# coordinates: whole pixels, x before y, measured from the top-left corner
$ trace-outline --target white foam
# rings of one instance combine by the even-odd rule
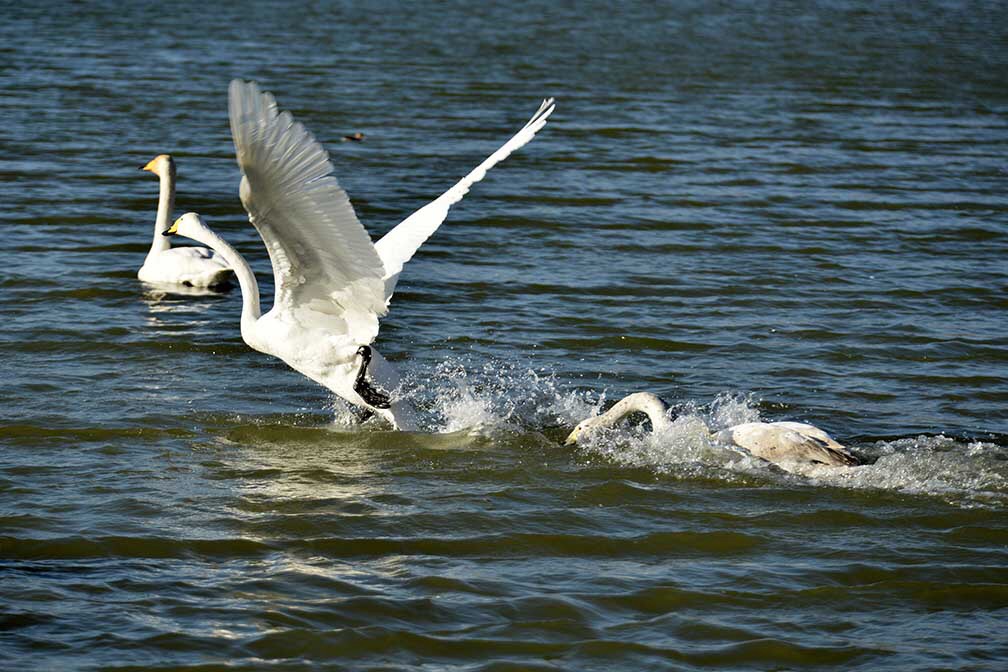
[[[593,403],[587,400],[587,393],[563,389],[553,373],[524,363],[495,360],[475,365],[469,358],[455,357],[442,362],[432,371],[408,371],[399,389],[392,392],[393,396],[404,395],[418,409],[420,429],[425,432],[446,433],[465,431],[475,435],[489,435],[501,431],[517,432],[541,429],[550,426],[573,426],[576,422],[597,412],[600,401]],[[356,416],[345,402],[334,396],[331,407],[334,415],[334,423],[343,426],[357,424]]]
[[[912,494],[935,495],[960,504],[1008,503],[1008,461],[1005,449],[995,444],[980,442],[966,442],[943,436],[919,436],[891,441],[880,441],[864,446],[853,446],[854,450],[869,459],[874,459],[873,463],[851,468],[835,468],[809,474],[814,483],[861,489],[880,489]]]
[[[784,470],[737,449],[711,441],[710,433],[741,423],[761,420],[756,400],[749,396],[723,392],[707,405],[686,401],[670,409],[670,427],[652,434],[649,423],[624,423],[620,427],[594,432],[576,450],[577,458],[592,464],[602,462],[684,477],[716,478],[732,482],[753,477],[799,485],[885,490],[913,494],[937,495],[964,505],[1008,503],[1008,458],[1004,449],[992,443],[966,442],[942,436],[923,436],[847,446],[870,464],[854,467],[805,466]],[[541,432],[546,427],[570,428],[585,418],[597,414],[605,404],[605,395],[565,389],[551,372],[525,364],[497,360],[478,365],[462,357],[443,361],[433,372],[412,373],[405,379],[401,390],[409,390],[409,398],[421,411],[421,429],[426,432],[447,433],[466,431],[471,435],[492,436],[497,433]],[[333,402],[334,422],[344,427],[356,424],[356,416],[344,402]]]
[[[739,422],[759,420],[758,411],[737,398],[713,402],[708,409],[687,404],[687,411],[677,416],[666,431],[653,434],[637,428],[620,428],[592,435],[584,449],[591,454],[603,456],[619,465],[649,468],[657,472],[684,475],[697,474],[734,481],[739,476],[755,476],[802,485],[891,491],[909,494],[938,496],[951,503],[966,506],[1008,504],[1008,451],[993,443],[966,442],[942,436],[921,436],[861,445],[848,443],[849,448],[868,463],[857,467],[838,467],[822,465],[792,465],[782,468],[728,447],[714,445],[710,442],[707,426],[716,429]]]
[[[707,409],[689,401],[669,410],[670,425],[652,433],[649,424],[629,425],[591,432],[581,450],[588,456],[602,456],[620,465],[638,468],[648,468],[660,473],[694,474],[707,476],[727,468],[745,473],[761,462],[742,452],[712,441],[711,432],[731,425],[758,419],[759,415],[748,398],[722,393]]]

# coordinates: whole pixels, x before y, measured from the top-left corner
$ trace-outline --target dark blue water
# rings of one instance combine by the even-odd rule
[[[0,35],[0,531],[0,658],[9,669],[901,669],[998,670],[1008,658],[1005,506],[1008,501],[1008,11],[1002,3],[557,3],[511,6],[248,2],[233,6],[92,3],[5,8]],[[158,186],[139,166],[167,151],[178,163],[177,214],[197,210],[254,265],[270,302],[269,259],[243,211],[225,110],[230,78],[256,79],[324,143],[362,221],[376,238],[454,183],[521,126],[545,95],[557,96],[557,111],[540,135],[480,182],[407,266],[376,346],[403,371],[427,431],[408,435],[357,422],[341,400],[240,341],[238,292],[192,296],[144,286],[134,278],[150,243]],[[708,443],[705,431],[756,418],[805,420],[824,426],[869,465],[795,475]],[[577,420],[640,388],[662,394],[680,414],[671,432],[653,437],[631,427],[574,450],[559,444]]]

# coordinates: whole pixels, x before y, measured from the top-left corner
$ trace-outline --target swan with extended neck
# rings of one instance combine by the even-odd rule
[[[160,190],[152,244],[137,277],[142,281],[155,284],[172,284],[198,288],[217,287],[227,284],[232,276],[231,269],[213,251],[203,247],[171,247],[169,239],[162,234],[168,229],[175,196],[176,167],[173,158],[167,154],[160,154],[140,168],[159,176]]]
[[[743,448],[754,456],[781,465],[808,464],[823,464],[833,466],[856,466],[860,462],[843,446],[818,427],[803,423],[781,421],[777,422],[758,422],[739,424],[711,434],[713,440]],[[629,414],[639,412],[647,415],[655,432],[667,431],[672,424],[668,416],[668,405],[658,396],[648,392],[638,392],[624,397],[605,413],[585,419],[576,426],[565,441],[566,445],[574,444],[596,429],[613,427]]]
[[[554,110],[553,99],[546,99],[526,125],[494,153],[446,192],[401,222],[374,244],[358,220],[347,196],[332,174],[333,167],[323,146],[287,112],[279,113],[274,97],[253,82],[233,80],[229,89],[229,115],[236,156],[242,175],[239,194],[251,222],[267,247],[274,274],[274,307],[262,315],[257,281],[248,263],[194,212],[178,218],[165,235],[183,234],[214,249],[233,269],[242,293],[241,335],[251,348],[278,357],[294,369],[352,403],[384,417],[398,429],[416,429],[413,409],[406,399],[391,397],[399,381],[396,371],[371,345],[378,333],[378,319],[385,315],[403,266],[445,219],[450,208],[492,167],[532,139]]]

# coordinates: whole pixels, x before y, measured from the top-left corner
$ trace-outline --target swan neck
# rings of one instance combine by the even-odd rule
[[[650,393],[635,393],[621,400],[600,417],[600,424],[610,427],[614,426],[627,415],[636,412],[641,412],[647,415],[651,423],[653,432],[661,432],[667,430],[671,425],[667,415],[668,405],[655,395]]]
[[[169,238],[162,233],[169,228],[171,215],[174,208],[175,192],[175,176],[173,170],[164,170],[159,176],[160,185],[158,206],[150,254],[160,252],[170,248]]]
[[[200,236],[195,239],[213,249],[232,269],[238,282],[243,298],[243,305],[241,319],[242,334],[246,341],[246,329],[254,324],[261,316],[260,294],[257,281],[251,268],[244,258],[224,239],[208,228],[203,227],[200,232]]]

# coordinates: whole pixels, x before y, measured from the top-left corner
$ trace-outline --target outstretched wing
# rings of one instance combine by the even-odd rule
[[[417,250],[437,229],[447,216],[450,206],[463,198],[473,184],[483,179],[488,170],[530,141],[543,126],[554,109],[554,98],[545,99],[526,125],[502,146],[461,180],[439,197],[414,213],[390,231],[374,245],[385,269],[385,301],[390,300],[404,264],[413,257]]]
[[[272,94],[261,91],[257,83],[232,80],[229,89],[229,114],[237,161],[243,175],[240,192],[242,202],[268,250],[274,273],[276,292],[273,306],[290,312],[302,325],[323,327],[328,333],[348,335],[355,343],[369,343],[377,335],[378,317],[385,314],[384,267],[367,233],[358,220],[346,194],[331,174],[333,167],[323,146],[287,112],[280,113]]]

